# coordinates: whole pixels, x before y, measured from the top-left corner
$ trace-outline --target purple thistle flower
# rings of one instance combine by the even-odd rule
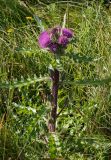
[[[61,31],[61,27],[59,26],[57,26],[53,28],[50,30],[50,33],[55,34],[60,34]]]
[[[51,42],[50,36],[48,32],[46,31],[45,31],[41,33],[39,37],[39,44],[41,48],[47,48]]]
[[[60,50],[58,49],[63,49],[60,51],[63,51],[66,47],[69,42],[70,38],[72,38],[73,34],[72,30],[65,28],[61,28],[60,26],[56,26],[58,27],[55,27],[51,29],[50,29],[47,31],[42,32],[39,37],[39,44],[41,48],[48,48],[52,53],[56,53],[57,54]]]
[[[56,27],[52,29],[51,32],[53,34],[59,33],[58,32],[58,27]]]
[[[53,42],[57,42],[58,37],[59,38],[61,31],[61,27],[57,26],[58,27],[53,28],[50,33],[50,37],[52,41]]]
[[[70,29],[64,28],[62,30],[62,35],[67,37],[68,38],[72,38],[73,34],[73,33]]]
[[[69,42],[68,38],[65,36],[61,35],[58,40],[58,43],[65,47],[66,47]]]
[[[56,52],[58,48],[58,44],[56,43],[51,43],[49,46],[50,51],[54,53],[56,53]]]

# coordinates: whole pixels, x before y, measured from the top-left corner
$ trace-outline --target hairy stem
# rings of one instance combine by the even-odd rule
[[[59,71],[56,69],[52,70],[50,70],[50,72],[51,76],[50,74],[52,81],[52,98],[51,105],[52,105],[50,117],[48,125],[49,132],[55,132],[56,127],[56,123],[57,109],[57,102],[58,94],[59,80]]]

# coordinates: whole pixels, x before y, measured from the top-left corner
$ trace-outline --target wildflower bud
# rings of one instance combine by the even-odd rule
[[[58,40],[58,43],[63,46],[66,47],[69,41],[67,37],[65,36],[63,36],[61,35]]]
[[[73,34],[73,33],[70,29],[64,28],[62,30],[62,35],[67,37],[68,38],[72,38]]]
[[[58,49],[58,44],[56,43],[51,43],[49,46],[50,51],[54,53],[56,53]]]

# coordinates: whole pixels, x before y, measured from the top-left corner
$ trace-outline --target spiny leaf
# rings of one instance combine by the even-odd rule
[[[94,79],[96,80],[91,79],[87,79],[76,81],[73,82],[74,85],[95,85],[93,86],[98,85],[96,86],[108,84],[111,82],[111,77],[108,78],[102,79]]]
[[[90,62],[94,61],[96,60],[92,57],[87,56],[78,54],[79,53],[71,53],[69,56],[69,57],[75,59],[73,60],[79,63],[85,62],[83,63]]]
[[[34,15],[34,18],[38,24],[38,25],[40,28],[41,32],[43,32],[45,30],[41,20],[37,15]]]
[[[0,88],[4,89],[3,88],[11,89],[16,88],[20,88],[24,86],[28,86],[37,82],[45,81],[49,80],[49,77],[44,77],[36,78],[36,77],[32,79],[28,78],[27,80],[23,80],[23,79],[20,81],[16,81],[16,80],[11,83],[10,82],[6,83],[2,83],[0,84]]]

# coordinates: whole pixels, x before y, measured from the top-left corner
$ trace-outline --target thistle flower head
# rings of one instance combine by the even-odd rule
[[[62,28],[58,26],[59,27],[55,27],[49,30],[50,31],[45,31],[40,34],[39,39],[39,44],[41,48],[48,48],[51,52],[56,53],[58,52],[60,48],[63,49],[63,47],[66,48],[70,40],[73,36],[73,32],[69,29],[65,28]]]
[[[58,49],[58,44],[56,43],[51,43],[49,46],[50,51],[54,53],[56,53]]]
[[[39,37],[39,44],[41,48],[47,48],[48,46],[51,42],[50,36],[47,31],[45,31],[41,33]]]
[[[66,47],[69,42],[68,38],[65,36],[61,35],[58,40],[58,43],[64,47]]]
[[[73,37],[73,33],[70,29],[64,28],[62,30],[62,35],[67,37],[68,38],[72,38]]]

